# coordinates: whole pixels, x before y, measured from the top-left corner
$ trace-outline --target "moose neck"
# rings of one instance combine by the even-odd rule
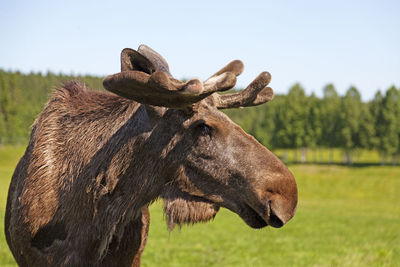
[[[139,105],[136,110],[116,133],[110,137],[108,141],[101,149],[107,146],[111,146],[113,150],[109,155],[107,166],[103,166],[106,170],[106,175],[101,180],[97,176],[96,180],[100,180],[99,191],[95,191],[94,198],[99,198],[99,206],[110,205],[112,201],[121,201],[125,205],[124,209],[128,209],[135,213],[143,206],[148,204],[153,201],[159,196],[164,185],[174,176],[174,172],[177,167],[165,160],[177,139],[178,139],[176,130],[170,126],[173,112],[165,108],[143,105]],[[118,140],[112,140],[116,137],[125,136],[125,138]],[[100,207],[96,210],[107,210]]]
[[[101,256],[111,240],[116,236],[122,235],[126,225],[135,220],[140,220],[142,207],[147,205],[159,197],[165,184],[174,177],[176,167],[165,160],[173,148],[176,137],[176,131],[168,124],[172,122],[167,118],[173,116],[174,111],[169,111],[169,109],[150,106],[140,105],[132,101],[125,106],[126,114],[120,114],[114,118],[121,117],[128,118],[123,122],[118,122],[123,126],[118,126],[116,131],[106,138],[106,142],[95,154],[94,158],[104,159],[98,167],[99,173],[90,175],[90,179],[85,179],[89,187],[91,202],[95,204],[95,210],[89,213],[93,214],[93,219],[99,227],[97,232],[92,231],[94,240],[99,236],[106,237],[97,244],[98,252]],[[92,178],[96,180],[96,188],[90,188]],[[111,125],[109,127],[116,128]]]

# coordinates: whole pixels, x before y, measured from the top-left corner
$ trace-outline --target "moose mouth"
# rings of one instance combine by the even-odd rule
[[[279,219],[272,209],[270,201],[268,201],[267,208],[267,215],[265,216],[261,216],[260,213],[247,204],[246,203],[244,208],[237,214],[251,227],[257,229],[259,229],[269,225],[275,228],[281,228],[284,224],[281,219]]]

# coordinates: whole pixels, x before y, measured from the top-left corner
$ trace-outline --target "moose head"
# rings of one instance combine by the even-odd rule
[[[233,61],[203,82],[198,79],[191,79],[185,82],[174,79],[164,58],[147,46],[141,45],[138,50],[124,49],[121,55],[121,73],[106,77],[103,84],[106,89],[118,95],[145,104],[149,114],[153,114],[154,123],[160,126],[164,134],[171,137],[160,156],[169,170],[164,171],[170,177],[163,177],[167,182],[161,194],[164,200],[164,207],[169,228],[173,229],[175,224],[192,223],[211,220],[222,206],[236,213],[251,227],[258,228],[266,226],[281,227],[294,215],[297,203],[297,188],[293,176],[284,164],[272,153],[244,131],[224,114],[220,109],[254,106],[270,101],[273,96],[273,90],[268,85],[272,76],[267,72],[263,72],[242,92],[221,95],[216,92],[232,89],[236,82],[236,77],[242,73],[244,67],[242,62],[238,60]]]

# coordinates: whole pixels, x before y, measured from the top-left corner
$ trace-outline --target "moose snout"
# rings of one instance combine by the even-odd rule
[[[294,215],[296,210],[297,202],[297,195],[295,200],[291,200],[285,199],[279,196],[278,197],[274,197],[273,200],[268,200],[267,209],[268,209],[267,213],[266,220],[268,224],[269,225],[276,228],[280,228],[288,222]]]
[[[258,178],[264,182],[259,183],[261,191],[258,191],[261,202],[263,206],[264,219],[268,225],[277,228],[279,228],[286,224],[295,214],[298,200],[298,196],[297,185],[293,175],[287,167],[277,158],[273,157],[274,167],[276,168],[272,168],[267,172],[261,172],[263,178]]]
[[[294,178],[288,169],[283,178],[282,176],[277,179],[273,179],[272,183],[269,184],[269,188],[267,194],[267,221],[268,225],[278,228],[282,227],[285,224],[294,216],[297,206],[298,197],[297,186]]]
[[[298,194],[297,185],[294,176],[281,160],[271,152],[260,144],[254,143],[255,144],[252,150],[254,155],[257,155],[255,164],[251,165],[256,167],[247,171],[249,184],[249,190],[243,195],[245,204],[238,213],[245,221],[250,226],[254,228],[261,228],[268,225],[272,227],[279,228],[285,225],[295,214],[298,200]]]

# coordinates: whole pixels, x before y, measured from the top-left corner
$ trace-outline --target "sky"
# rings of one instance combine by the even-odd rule
[[[236,83],[238,88],[245,87],[262,71],[269,71],[272,75],[271,86],[276,93],[287,93],[290,87],[298,81],[305,89],[307,94],[313,93],[322,97],[323,87],[332,82],[341,96],[351,86],[356,86],[365,101],[372,99],[378,89],[385,91],[392,85],[400,88],[400,1],[393,0],[361,1],[242,1],[172,1],[99,1],[70,0],[66,1],[40,1],[0,0],[0,69],[27,72],[51,72],[70,74],[88,74],[102,76],[120,72],[120,53],[123,48],[129,47],[135,49],[141,44],[147,44],[166,58],[172,74],[179,79],[196,77],[204,80],[232,60],[239,59],[245,63],[245,70]]]

